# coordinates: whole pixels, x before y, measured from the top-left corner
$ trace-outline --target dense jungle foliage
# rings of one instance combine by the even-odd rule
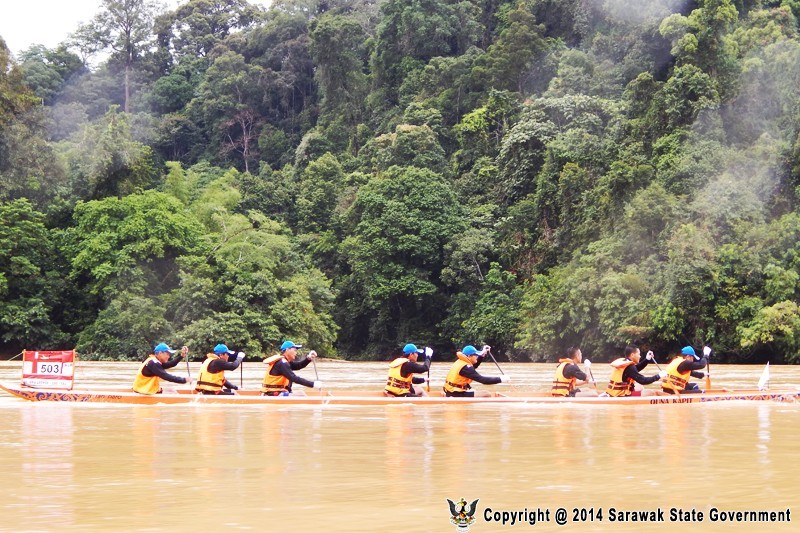
[[[686,344],[712,344],[719,362],[800,362],[800,0],[287,0],[263,9],[242,0],[189,0],[170,12],[146,0],[103,0],[100,12],[55,50],[35,45],[14,57],[0,38],[0,345],[6,355],[28,348],[76,347],[84,358],[139,359],[159,340],[204,351],[219,340],[254,354],[270,351],[286,337],[346,358],[384,358],[406,342],[429,344],[444,352],[464,343],[491,344],[499,357],[519,361],[552,360],[573,344],[597,360],[610,360],[632,341],[664,354]]]

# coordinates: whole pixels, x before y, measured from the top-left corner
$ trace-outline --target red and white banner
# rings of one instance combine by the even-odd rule
[[[23,361],[22,384],[33,388],[51,388],[72,390],[73,385],[75,357],[75,350],[61,351],[27,351],[23,352]]]

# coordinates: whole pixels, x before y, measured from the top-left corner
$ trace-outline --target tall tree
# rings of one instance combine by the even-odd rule
[[[352,325],[342,340],[359,351],[381,350],[410,338],[433,338],[446,308],[446,297],[441,279],[444,262],[444,244],[466,228],[466,223],[452,188],[441,176],[427,169],[395,166],[360,189],[349,213],[350,235],[342,244],[342,249],[351,270],[350,276],[342,280],[346,285],[342,295],[344,302],[342,309],[352,317],[347,322]]]
[[[16,348],[20,348],[19,343],[26,342],[33,346],[53,346],[63,339],[63,335],[52,321],[53,307],[62,283],[52,270],[56,261],[55,248],[51,234],[44,225],[44,215],[33,210],[31,203],[24,199],[6,203],[0,202],[0,343],[10,342]]]
[[[80,27],[73,37],[79,42],[78,46],[82,47],[80,43],[90,43],[95,40],[104,49],[112,51],[112,60],[122,63],[124,74],[124,99],[123,110],[129,113],[131,72],[135,63],[147,49],[148,44],[152,39],[153,22],[159,10],[159,5],[153,0],[102,0],[100,10],[90,22]]]
[[[367,36],[356,20],[349,17],[325,15],[312,22],[310,34],[311,42],[310,51],[317,67],[315,73],[315,78],[319,84],[325,110],[331,114],[344,114],[348,124],[354,125],[360,121],[364,98],[366,94],[366,76],[363,71],[365,66],[362,50]]]

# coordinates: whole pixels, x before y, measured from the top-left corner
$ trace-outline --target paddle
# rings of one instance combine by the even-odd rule
[[[315,358],[312,358],[312,363],[315,374],[316,380],[319,381],[319,376],[318,371],[316,365]],[[309,354],[310,356],[313,352],[314,356],[317,353],[312,350]]]
[[[428,367],[426,385],[426,392],[430,393],[430,367]]]
[[[655,357],[652,351],[648,351],[646,355],[646,360],[651,361],[656,365],[660,372],[662,370]]]
[[[183,346],[181,350],[181,355],[185,358],[187,369],[188,382],[187,383],[190,387],[191,389],[191,375],[188,357],[188,348],[187,346]]]
[[[427,378],[426,385],[426,392],[430,393],[430,362],[428,362]],[[427,351],[431,350],[430,357],[431,359],[432,357],[432,349],[426,347],[426,352],[425,354],[427,359],[429,357]]]
[[[496,360],[491,351],[491,347],[485,344],[484,348],[486,352],[487,353],[488,353],[494,363],[497,367],[501,374],[505,375],[503,371]]]
[[[317,355],[315,351],[311,350],[308,355],[309,357],[312,353],[315,356],[311,359],[315,374],[316,380],[318,382],[320,381],[319,376],[317,369],[315,360]],[[321,388],[320,391],[320,395],[323,395],[323,392]]]
[[[584,363],[584,367],[585,369],[588,373],[592,381],[593,388],[597,391],[597,386],[591,370],[591,360],[585,358]]]
[[[239,389],[243,389],[243,370],[244,356],[245,356],[244,352],[240,351],[239,350],[236,354],[236,360],[239,361],[240,375],[240,384]],[[239,394],[236,391],[235,394]]]
[[[702,349],[704,354],[707,358],[706,375],[705,382],[706,386],[706,390],[712,389],[711,388],[710,363],[711,347],[706,346]]]

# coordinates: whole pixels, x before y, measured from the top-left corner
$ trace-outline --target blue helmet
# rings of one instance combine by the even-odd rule
[[[697,355],[693,348],[690,346],[686,346],[681,349],[681,354],[684,356],[691,356],[698,360],[700,359]]]
[[[409,343],[404,346],[403,351],[404,355],[409,355],[413,353],[417,353],[420,354],[424,352],[424,350],[420,349],[419,350],[415,344],[413,344]]]
[[[175,350],[170,349],[170,348],[167,344],[163,343],[158,343],[154,348],[154,353],[166,352],[171,353],[175,353]]]
[[[228,347],[224,344],[219,344],[215,346],[213,350],[215,354],[219,355],[226,354],[232,354],[236,353],[228,349]]]
[[[479,352],[474,346],[470,345],[465,345],[462,350],[462,354],[466,356],[471,356],[479,354]]]
[[[294,348],[302,348],[303,345],[299,344],[294,344],[292,341],[288,340],[284,342],[283,342],[280,348],[280,351],[283,352],[289,349]]]

